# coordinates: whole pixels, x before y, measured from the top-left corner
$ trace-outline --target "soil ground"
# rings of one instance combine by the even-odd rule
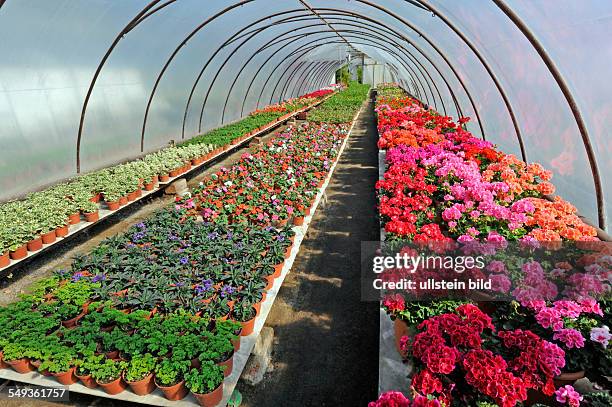
[[[361,302],[360,269],[360,241],[377,240],[378,226],[375,216],[375,196],[373,186],[378,177],[376,138],[373,103],[369,102],[360,115],[326,192],[326,199],[317,211],[293,267],[277,297],[266,323],[275,329],[273,369],[255,388],[240,382],[237,389],[243,394],[243,407],[364,406],[376,397],[378,380],[378,303]],[[55,269],[69,266],[71,259],[75,254],[88,251],[106,237],[119,233],[171,202],[172,197],[164,195],[129,211],[122,220],[95,235],[87,236],[50,257],[46,256],[32,264],[27,274],[3,288],[0,297],[0,304],[13,301],[33,282],[49,274]],[[69,403],[47,403],[35,401],[10,402],[0,399],[0,406],[20,406],[35,407],[64,405],[79,406],[137,406],[134,404],[73,394]],[[192,186],[209,173],[237,161],[242,151],[238,151],[188,182]]]

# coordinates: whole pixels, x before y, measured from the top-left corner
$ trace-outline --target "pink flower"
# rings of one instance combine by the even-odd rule
[[[575,318],[579,317],[582,311],[582,307],[577,303],[573,301],[559,300],[554,303],[553,308],[559,312],[563,317]]]
[[[584,298],[580,300],[579,299],[579,303],[582,308],[582,312],[587,313],[591,313],[603,316],[603,311],[602,311],[600,306],[596,300],[592,298],[588,297],[589,298]]]
[[[612,338],[612,335],[610,334],[610,330],[608,326],[604,326],[602,327],[596,327],[591,329],[590,335],[590,339],[595,342],[602,344],[604,348],[607,348],[609,342]]]
[[[563,327],[563,323],[561,315],[558,311],[552,308],[542,308],[535,316],[538,323],[544,328],[550,328],[554,331],[560,331]]]
[[[570,349],[573,348],[580,348],[584,347],[584,338],[580,332],[574,329],[562,329],[554,333],[553,338],[554,340],[558,340],[564,343],[566,347]]]
[[[495,291],[502,292],[507,292],[510,290],[511,286],[511,281],[505,275],[501,274],[496,274],[491,276],[490,275],[489,279],[491,282],[491,289]]]
[[[377,401],[373,401],[368,404],[368,407],[410,407],[410,400],[404,396],[401,392],[393,391],[388,391],[388,392],[381,394]]]
[[[567,403],[571,407],[578,407],[583,398],[571,385],[566,385],[562,387],[555,391],[556,399],[558,402],[563,404]]]
[[[451,220],[455,220],[460,219],[462,215],[460,211],[454,206],[451,207],[446,209],[445,209],[442,214],[443,219],[447,221]]]
[[[494,261],[493,261],[487,265],[486,269],[491,272],[496,273],[505,273],[506,271],[506,267],[505,265],[502,261],[496,260]]]

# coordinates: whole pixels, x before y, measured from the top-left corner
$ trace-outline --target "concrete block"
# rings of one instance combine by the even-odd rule
[[[246,383],[252,386],[256,385],[263,380],[265,373],[269,372],[273,370],[273,366],[271,358],[274,334],[273,328],[264,326],[262,329],[247,363],[241,377]]]

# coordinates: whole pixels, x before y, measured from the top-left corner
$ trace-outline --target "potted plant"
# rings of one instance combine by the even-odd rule
[[[224,382],[223,368],[210,361],[205,361],[202,365],[200,370],[193,369],[185,375],[187,388],[190,390],[201,406],[206,407],[213,407],[220,403],[223,395],[223,380]]]
[[[92,377],[92,373],[96,368],[102,364],[104,359],[104,355],[96,355],[92,352],[88,352],[83,358],[79,359],[76,363],[75,374],[78,379],[82,382],[82,384],[89,388],[96,388],[97,386],[96,380]]]
[[[234,346],[231,341],[233,335],[221,332],[212,333],[204,331],[203,336],[205,338],[199,358],[201,363],[209,360],[224,368],[224,373],[226,377],[231,374],[233,367]]]
[[[80,205],[80,210],[84,215],[87,222],[95,222],[99,220],[99,209],[98,204],[92,202],[88,200],[84,201]]]
[[[122,379],[122,373],[128,364],[123,361],[117,361],[110,359],[106,359],[103,364],[97,366],[91,372],[92,377],[100,387],[102,387],[105,392],[111,395],[115,395],[124,391],[127,386],[125,382]]]
[[[232,313],[233,318],[242,325],[242,329],[241,336],[246,336],[250,335],[253,331],[256,318],[257,314],[257,311],[253,305],[249,302],[240,302],[234,309]]]
[[[133,355],[124,372],[124,379],[128,384],[134,393],[141,396],[151,393],[155,388],[155,384],[153,378],[153,372],[157,363],[157,359],[153,357],[149,352],[143,355]]]
[[[55,377],[57,381],[66,386],[76,383],[78,380],[75,375],[75,361],[76,355],[69,348],[63,347],[58,347],[58,349],[53,349],[50,357],[43,361],[39,367],[39,371],[48,371],[51,375]]]
[[[183,399],[187,395],[188,390],[185,386],[184,376],[190,366],[190,362],[181,360],[179,361],[171,359],[163,359],[157,366],[155,370],[155,383],[167,399],[174,401]]]
[[[5,363],[6,363],[17,372],[23,374],[28,373],[35,370],[35,367],[31,364],[30,360],[27,356],[27,347],[21,343],[17,342],[12,342],[5,345],[3,349],[3,359]]]

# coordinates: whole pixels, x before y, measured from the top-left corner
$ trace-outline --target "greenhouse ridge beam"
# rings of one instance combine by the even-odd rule
[[[552,59],[534,34],[518,15],[502,0],[492,0],[516,26],[530,42],[537,52],[547,67],[563,94],[573,115],[581,135],[590,165],[596,193],[599,227],[605,230],[607,226],[605,208],[605,202],[600,174],[597,162],[592,146],[588,130],[579,107],[565,79]]]
[[[332,26],[327,20],[316,12],[311,6],[307,4],[305,0],[299,0],[299,2],[305,6],[309,11],[320,19],[329,29],[337,34],[346,44],[349,48],[355,50],[355,49],[352,44],[337,31]]]

